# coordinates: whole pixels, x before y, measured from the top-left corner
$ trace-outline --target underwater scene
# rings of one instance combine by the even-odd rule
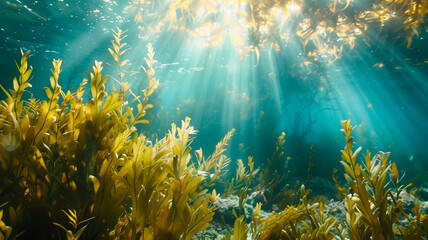
[[[207,240],[358,239],[428,239],[428,25],[428,0],[76,0],[0,0],[0,239],[80,239]]]

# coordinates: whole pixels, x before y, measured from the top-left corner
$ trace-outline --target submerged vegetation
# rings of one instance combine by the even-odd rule
[[[108,76],[102,76],[102,63],[96,61],[90,76],[90,91],[92,99],[84,103],[83,97],[87,80],[83,80],[76,93],[63,92],[59,83],[61,60],[54,60],[50,88],[45,88],[48,100],[42,101],[31,99],[27,101],[21,99],[25,89],[31,86],[29,82],[32,69],[27,62],[30,52],[23,53],[19,67],[20,77],[13,80],[13,90],[5,91],[8,99],[1,101],[1,166],[2,186],[0,196],[7,213],[3,219],[12,225],[14,236],[46,238],[58,238],[62,236],[61,229],[65,231],[67,239],[94,239],[119,237],[127,239],[143,238],[166,239],[188,239],[206,227],[212,218],[214,209],[213,204],[218,195],[197,188],[203,179],[190,168],[190,144],[194,131],[187,117],[178,128],[173,124],[168,135],[152,144],[145,136],[137,132],[135,125],[149,122],[144,118],[145,112],[153,106],[146,102],[157,87],[159,81],[153,78],[154,51],[149,43],[148,48],[147,66],[144,70],[148,83],[143,92],[144,100],[134,99],[138,110],[137,115],[125,101],[127,92],[122,89],[109,94],[104,90]],[[11,235],[10,227],[2,228],[7,238]]]
[[[283,0],[266,0],[262,1],[244,0],[206,0],[202,2],[195,0],[181,0],[177,1],[165,0],[160,1],[146,0],[133,0],[129,5],[125,7],[124,12],[130,14],[138,24],[143,35],[150,35],[163,32],[167,29],[173,29],[188,35],[188,39],[197,40],[196,44],[209,46],[222,45],[229,38],[234,46],[240,50],[242,57],[254,51],[258,61],[262,46],[275,51],[280,51],[290,46],[298,46],[305,57],[301,61],[302,65],[311,65],[319,61],[332,63],[358,44],[375,44],[371,38],[375,35],[389,35],[410,47],[414,36],[427,29],[425,15],[428,10],[428,0],[374,0],[370,1],[344,0],[321,1]]]
[[[174,122],[165,137],[158,140],[139,132],[139,125],[151,123],[146,113],[153,107],[149,99],[159,87],[159,81],[154,76],[154,48],[148,43],[145,66],[140,66],[147,84],[140,94],[133,92],[126,78],[139,73],[127,73],[122,69],[130,62],[123,57],[126,51],[125,32],[117,28],[110,52],[116,65],[117,73],[113,89],[109,94],[105,88],[110,76],[102,74],[103,62],[95,61],[89,80],[84,78],[75,92],[64,92],[60,84],[62,60],[53,60],[49,87],[45,87],[47,100],[25,97],[29,92],[32,68],[29,64],[30,51],[23,52],[18,66],[19,76],[13,79],[13,89],[7,90],[0,85],[7,98],[0,103],[0,239],[32,238],[37,239],[191,239],[210,225],[217,210],[216,201],[234,195],[239,197],[238,208],[232,210],[235,217],[233,227],[223,239],[393,239],[427,239],[428,217],[422,213],[419,205],[415,205],[412,212],[405,212],[401,197],[404,190],[396,164],[388,160],[389,153],[380,152],[372,158],[367,150],[363,165],[357,160],[361,147],[353,151],[352,127],[349,120],[341,122],[346,143],[342,156],[349,193],[335,178],[346,213],[346,222],[334,217],[325,202],[309,198],[309,186],[297,183],[293,191],[288,188],[288,159],[284,152],[285,132],[279,136],[274,153],[264,166],[256,167],[250,155],[246,164],[238,159],[236,173],[232,178],[228,170],[232,160],[225,155],[226,148],[236,129],[230,130],[208,158],[204,156],[202,149],[192,152],[191,143],[197,131],[192,127],[190,118],[185,118],[178,127]],[[245,207],[253,193],[261,195],[264,200],[256,204],[254,212],[247,212]],[[280,209],[263,218],[261,214],[263,204],[268,206],[279,205]],[[194,153],[197,160],[191,160]]]

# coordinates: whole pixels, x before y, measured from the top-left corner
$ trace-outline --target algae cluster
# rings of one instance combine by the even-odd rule
[[[217,208],[214,204],[222,193],[223,198],[233,195],[239,196],[239,206],[233,213],[236,219],[229,235],[222,239],[427,239],[428,217],[420,212],[420,206],[416,205],[412,212],[404,212],[401,194],[405,187],[401,186],[399,173],[395,164],[388,160],[389,153],[380,152],[372,158],[370,152],[366,153],[362,164],[357,161],[361,147],[353,151],[352,127],[349,120],[342,122],[346,143],[342,155],[349,191],[336,181],[347,214],[345,223],[334,218],[321,199],[308,199],[310,191],[302,184],[297,183],[293,190],[287,186],[287,159],[284,154],[285,132],[278,139],[275,152],[263,167],[256,167],[251,156],[246,164],[238,159],[236,173],[233,178],[229,178],[228,167],[232,161],[224,154],[235,129],[231,130],[217,146],[209,157],[204,157],[202,149],[195,151],[196,161],[192,160],[192,150],[190,146],[197,131],[190,125],[190,118],[185,118],[178,127],[173,122],[169,131],[162,139],[153,139],[139,132],[136,125],[151,123],[146,114],[153,106],[150,102],[150,97],[158,89],[159,81],[154,76],[154,50],[149,43],[147,49],[146,66],[142,68],[147,87],[139,94],[133,92],[122,69],[129,62],[122,56],[126,52],[123,32],[119,28],[114,34],[113,48],[109,50],[117,66],[118,77],[113,79],[121,88],[108,93],[105,86],[110,77],[102,74],[103,63],[96,61],[89,79],[84,79],[76,91],[63,91],[60,84],[61,60],[53,60],[52,74],[49,87],[45,87],[46,100],[27,97],[32,71],[28,61],[31,52],[22,52],[21,60],[17,64],[19,76],[13,80],[13,89],[7,90],[0,85],[7,98],[0,102],[0,209],[0,239],[190,239],[209,226]],[[264,202],[257,203],[255,211],[248,217],[244,207],[253,192],[264,196]],[[260,212],[263,204],[271,205],[280,203],[281,209],[267,217],[261,217]],[[90,100],[85,100],[84,93],[90,94]]]

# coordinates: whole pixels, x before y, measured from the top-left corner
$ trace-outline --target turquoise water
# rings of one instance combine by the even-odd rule
[[[20,48],[33,51],[29,62],[34,68],[31,91],[35,97],[44,98],[43,86],[48,84],[52,59],[63,59],[63,67],[59,83],[64,89],[75,89],[83,78],[88,78],[95,59],[104,62],[104,72],[115,77],[115,69],[105,64],[114,62],[107,49],[111,46],[113,29],[128,30],[126,41],[130,49],[124,56],[133,64],[124,70],[139,70],[146,52],[146,44],[151,41],[156,52],[155,76],[160,82],[160,87],[151,101],[155,107],[148,113],[154,117],[151,126],[141,126],[141,131],[148,131],[156,137],[162,138],[173,122],[179,123],[186,116],[192,117],[192,123],[199,132],[192,146],[196,149],[202,147],[207,154],[213,151],[216,143],[232,128],[236,129],[228,154],[234,160],[254,156],[255,162],[260,165],[273,153],[275,140],[282,132],[286,132],[286,155],[291,157],[291,166],[296,177],[305,179],[310,157],[310,146],[314,144],[315,156],[314,175],[329,179],[334,167],[339,168],[340,152],[344,144],[339,120],[350,119],[357,126],[356,142],[375,152],[379,150],[392,152],[392,159],[412,177],[427,173],[427,143],[425,139],[428,134],[428,69],[426,63],[428,55],[426,30],[415,36],[410,48],[392,38],[376,38],[376,33],[370,33],[370,46],[358,38],[355,48],[344,51],[342,58],[330,63],[321,63],[315,73],[309,74],[310,69],[299,69],[298,62],[302,61],[304,51],[291,45],[276,51],[267,46],[261,47],[258,62],[255,51],[242,55],[227,35],[223,43],[209,47],[199,47],[197,42],[181,31],[167,28],[156,34],[150,30],[140,31],[139,24],[134,22],[134,15],[124,12],[128,1],[14,1],[0,3],[0,54],[1,84],[7,88],[12,88],[12,78],[18,74],[13,61],[20,58]],[[146,86],[144,76],[129,76],[133,92],[139,93]],[[112,89],[114,82],[109,80],[108,89]]]

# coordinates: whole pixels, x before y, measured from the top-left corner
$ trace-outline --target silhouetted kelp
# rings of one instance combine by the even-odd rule
[[[0,102],[0,224],[0,239],[30,238],[40,239],[190,239],[210,225],[217,207],[214,204],[222,192],[224,199],[232,194],[239,196],[238,209],[232,210],[235,217],[234,227],[224,239],[368,239],[395,239],[398,235],[405,239],[426,239],[428,228],[428,217],[420,212],[420,206],[416,204],[412,213],[405,213],[401,195],[405,188],[400,185],[400,177],[395,163],[388,161],[389,153],[378,152],[372,159],[368,151],[363,164],[358,163],[357,158],[361,148],[353,151],[352,127],[349,120],[342,122],[346,143],[342,156],[350,193],[345,192],[346,188],[340,188],[346,208],[346,223],[335,219],[323,202],[308,199],[309,190],[301,184],[291,194],[283,193],[287,170],[283,150],[285,134],[279,136],[275,152],[264,167],[256,168],[251,156],[246,165],[239,159],[235,177],[228,181],[227,168],[231,161],[224,153],[227,145],[235,130],[231,130],[219,143],[211,156],[205,159],[201,150],[196,151],[197,161],[192,163],[190,146],[196,131],[190,124],[190,118],[185,118],[179,127],[174,124],[164,138],[151,141],[144,135],[137,131],[136,124],[147,124],[146,111],[154,106],[148,102],[160,83],[154,76],[154,51],[149,43],[144,71],[148,86],[142,91],[143,99],[132,91],[121,68],[129,62],[121,57],[126,52],[123,33],[119,28],[114,34],[113,47],[110,51],[118,67],[118,77],[115,81],[121,86],[120,90],[109,93],[104,89],[109,76],[102,74],[102,63],[96,61],[89,80],[84,79],[75,92],[64,92],[59,83],[62,61],[54,59],[50,87],[45,87],[47,100],[22,98],[30,86],[32,69],[27,62],[31,52],[23,52],[18,68],[20,77],[13,79],[13,89],[7,90],[0,86],[7,98]],[[265,192],[272,191],[285,198],[296,197],[287,206],[265,218],[260,216],[262,203],[257,203],[253,213],[246,213],[244,206],[255,191]],[[84,101],[83,96],[89,81],[91,100]],[[273,171],[278,166],[284,166],[280,171]]]

